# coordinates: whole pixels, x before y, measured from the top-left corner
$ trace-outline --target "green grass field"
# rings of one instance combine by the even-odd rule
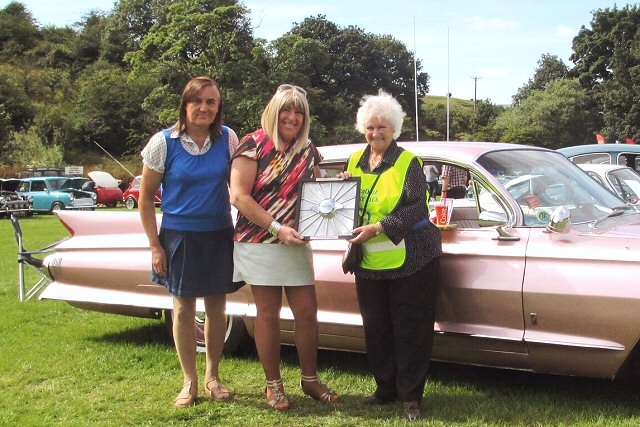
[[[406,424],[399,406],[370,407],[362,404],[362,398],[374,391],[374,383],[368,372],[364,355],[321,350],[319,360],[321,378],[341,394],[343,402],[333,406],[318,403],[303,395],[299,386],[299,372],[294,348],[283,347],[283,377],[294,406],[289,412],[279,413],[267,407],[263,394],[264,382],[262,370],[254,352],[224,358],[221,367],[222,378],[235,394],[232,402],[216,403],[201,398],[195,408],[173,409],[173,400],[183,383],[174,348],[161,321],[82,311],[62,302],[31,300],[20,304],[17,289],[17,247],[9,219],[0,219],[0,413],[0,426],[212,426],[257,426],[278,425],[301,426],[393,426]],[[636,383],[560,377],[438,363],[434,363],[425,395],[421,425],[439,426],[640,426],[640,387]],[[35,249],[58,240],[67,234],[53,215],[37,215],[22,221],[27,249]],[[204,368],[204,354],[198,354],[201,376]]]

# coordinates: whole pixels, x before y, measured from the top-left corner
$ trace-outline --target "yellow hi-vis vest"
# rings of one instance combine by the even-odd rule
[[[369,197],[369,193],[378,174],[366,173],[358,165],[364,150],[359,150],[351,155],[348,163],[347,170],[353,176],[359,176],[361,180],[360,209],[360,218],[368,196],[367,212],[364,213],[363,223],[359,225],[373,224],[384,218],[394,210],[401,199],[410,164],[415,156],[411,152],[403,151],[393,166],[382,173]],[[386,270],[399,268],[405,263],[406,251],[404,239],[397,245],[393,244],[386,234],[383,233],[369,240],[363,244],[363,260],[360,267],[375,270]]]

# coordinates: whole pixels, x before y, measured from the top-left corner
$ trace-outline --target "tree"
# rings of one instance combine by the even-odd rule
[[[472,128],[470,134],[470,139],[478,141],[498,141],[499,137],[494,128],[496,119],[504,112],[506,111],[506,107],[494,104],[493,105],[489,99],[482,101],[478,101],[474,110],[472,118]]]
[[[531,94],[534,90],[541,90],[546,88],[548,84],[558,79],[568,77],[569,73],[569,70],[562,60],[555,55],[543,54],[538,62],[538,67],[535,71],[533,78],[528,80],[527,84],[517,90],[519,91],[512,97],[514,105],[518,105]]]
[[[41,30],[41,40],[37,45],[27,52],[26,58],[31,63],[44,68],[54,68],[62,70],[70,69],[74,63],[75,59],[75,48],[78,35],[72,28],[68,27],[62,28],[48,27]]]
[[[570,58],[575,64],[574,71],[583,87],[592,92],[594,104],[591,108],[601,114],[605,124],[601,131],[612,139],[630,137],[640,140],[640,9],[638,5],[627,6],[621,9],[616,8],[594,11],[590,29],[583,26],[573,42],[573,53]]]
[[[76,88],[67,71],[50,68],[35,68],[28,70],[28,75],[26,79],[30,84],[28,89],[32,99],[32,103],[35,113],[34,117],[29,126],[29,130],[37,133],[45,145],[63,147],[73,140],[73,122],[75,118],[73,111],[73,103],[67,101],[76,99]]]
[[[360,140],[359,136],[352,130],[359,101],[364,95],[376,93],[378,89],[384,89],[398,99],[406,112],[414,111],[414,69],[413,54],[400,42],[388,35],[382,36],[367,33],[355,26],[340,28],[321,15],[305,19],[302,23],[295,24],[290,34],[319,41],[329,56],[329,64],[316,67],[309,77],[310,84],[325,92],[324,99],[337,103],[335,110],[328,104],[319,107],[328,114],[319,115],[319,119],[327,129],[341,128],[341,133],[352,139]],[[420,98],[428,92],[428,74],[418,72],[418,93]],[[403,136],[410,139],[414,137],[414,127],[407,125],[407,131]],[[406,115],[411,122],[413,114]],[[418,71],[422,68],[418,61]]]
[[[43,142],[38,133],[34,130],[29,130],[25,132],[14,132],[11,136],[11,143],[7,150],[7,157],[1,160],[11,166],[27,167],[54,166],[60,167],[63,163],[63,150],[61,145],[49,145]]]
[[[112,13],[107,17],[102,40],[101,58],[113,63],[126,66],[124,59],[126,53],[138,50],[142,41],[154,25],[157,25],[166,20],[167,7],[171,4],[173,0],[120,0],[116,4]]]
[[[92,11],[84,19],[77,37],[73,40],[72,49],[72,56],[74,61],[72,71],[75,75],[81,73],[83,69],[99,60],[102,47],[102,39],[106,22],[106,18],[98,12]]]
[[[24,53],[36,45],[39,37],[38,29],[32,16],[21,3],[15,2],[10,2],[4,9],[0,10],[0,48],[0,59],[6,60],[10,60],[18,58]]]
[[[104,61],[99,61],[84,70],[77,82],[78,93],[73,114],[75,118],[74,127],[76,134],[75,149],[87,151],[98,151],[93,142],[97,142],[114,156],[120,156],[139,149],[152,133],[159,127],[159,123],[140,107],[156,82],[143,76],[131,76],[119,68]]]
[[[27,128],[30,124],[35,116],[35,112],[32,100],[26,89],[29,85],[25,78],[25,74],[24,70],[18,67],[10,65],[0,65],[0,104],[6,118],[10,124],[12,129],[19,130]]]
[[[153,26],[141,42],[139,50],[129,53],[127,58],[134,68],[145,69],[148,62],[155,67],[165,82],[173,86],[175,90],[181,90],[189,79],[198,75],[210,75],[219,80],[224,80],[232,71],[236,56],[249,54],[253,44],[250,31],[249,20],[245,15],[247,11],[233,0],[222,1],[200,0],[179,0],[173,2],[167,9],[166,22],[162,21]]]
[[[235,128],[235,106],[238,101],[248,96],[256,96],[245,89],[245,83],[253,81],[253,75],[257,74],[251,54],[255,44],[252,36],[248,11],[234,0],[215,1],[209,0],[175,0],[168,6],[166,16],[153,25],[141,42],[138,50],[126,54],[125,58],[133,68],[134,74],[152,74],[159,83],[146,106],[153,106],[153,113],[160,117],[166,117],[169,111],[175,111],[177,106],[175,97],[192,77],[203,75],[211,76],[220,83],[225,98],[230,108],[224,108],[228,124]]]
[[[310,107],[313,124],[311,129],[310,138],[318,143],[325,142],[328,137],[327,132],[327,126],[335,125],[337,121],[332,119],[329,123],[328,118],[337,118],[335,106],[321,86],[316,86],[312,81],[326,72],[331,63],[331,58],[322,41],[311,38],[304,38],[296,34],[289,33],[273,41],[268,47],[270,54],[267,71],[268,83],[268,88],[274,88],[283,82],[295,84],[305,88]],[[266,93],[263,105],[268,101],[270,93]]]
[[[548,84],[545,89],[532,91],[528,97],[518,106],[508,109],[497,118],[494,128],[502,141],[540,146],[553,149],[571,145],[582,144],[592,141],[595,129],[593,125],[598,118],[588,108],[591,102],[588,92],[581,87],[577,79],[558,79]]]

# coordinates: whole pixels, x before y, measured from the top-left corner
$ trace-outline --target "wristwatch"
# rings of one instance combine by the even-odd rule
[[[376,230],[375,235],[377,236],[379,235],[384,231],[382,226],[380,222],[375,223],[375,225]]]

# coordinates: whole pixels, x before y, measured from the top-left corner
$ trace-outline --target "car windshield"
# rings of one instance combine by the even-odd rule
[[[543,225],[553,210],[562,205],[570,211],[572,222],[577,223],[592,222],[606,217],[617,211],[624,202],[612,193],[604,188],[575,165],[569,162],[559,153],[546,151],[521,149],[490,152],[480,157],[477,162],[493,175],[512,196],[523,211],[525,225]]]
[[[74,189],[78,190],[82,188],[83,184],[84,184],[89,181],[88,179],[79,177],[75,177],[73,178],[69,178],[64,181],[63,182],[60,188],[61,189]]]
[[[607,173],[606,178],[607,180],[616,191],[625,201],[632,204],[636,204],[640,199],[640,175],[631,169],[627,168],[613,170]]]
[[[61,178],[57,179],[51,179],[48,181],[50,187],[52,191],[60,190],[60,189],[65,187],[65,185],[68,181],[68,179],[66,178]]]

